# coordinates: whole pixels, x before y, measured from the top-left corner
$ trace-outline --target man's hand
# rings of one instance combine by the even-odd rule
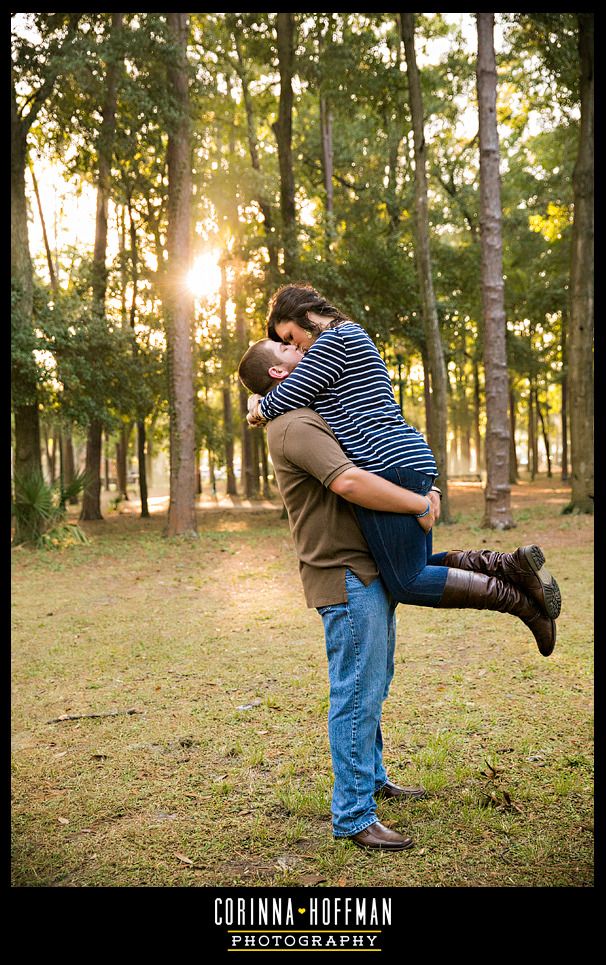
[[[416,517],[419,524],[426,534],[432,529],[436,519],[434,502],[430,499],[430,511],[425,515],[421,517]],[[432,494],[436,496],[438,494]]]
[[[255,394],[249,397],[247,405],[248,407],[247,422],[252,427],[257,427],[266,424],[267,420],[264,418],[259,410],[260,403],[264,397],[258,394]]]

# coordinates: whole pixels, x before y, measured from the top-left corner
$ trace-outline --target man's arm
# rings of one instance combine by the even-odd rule
[[[427,533],[436,521],[436,507],[434,499],[427,496],[422,496],[388,481],[377,475],[355,467],[344,469],[329,485],[331,491],[349,501],[369,509],[390,512],[417,515],[425,512],[429,501],[430,511],[426,516],[418,518],[418,522]]]

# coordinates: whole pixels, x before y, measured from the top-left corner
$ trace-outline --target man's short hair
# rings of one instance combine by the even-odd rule
[[[275,342],[266,337],[250,346],[242,358],[238,368],[238,375],[240,380],[249,391],[256,394],[265,395],[273,388],[277,381],[268,374],[268,369],[277,363]]]

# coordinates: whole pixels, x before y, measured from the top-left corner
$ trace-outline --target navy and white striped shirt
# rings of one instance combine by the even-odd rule
[[[436,476],[438,472],[434,457],[421,432],[406,423],[396,402],[387,368],[371,338],[361,326],[352,322],[344,322],[321,333],[293,372],[265,396],[260,405],[260,411],[266,419],[270,420],[288,411],[307,406],[315,410],[329,425],[345,453],[357,467],[373,472],[379,472],[394,466],[403,466]]]

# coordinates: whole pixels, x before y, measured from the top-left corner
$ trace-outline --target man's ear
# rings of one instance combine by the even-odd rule
[[[277,380],[282,380],[287,377],[290,373],[286,370],[279,366],[271,366],[268,370],[268,375],[273,378]]]

